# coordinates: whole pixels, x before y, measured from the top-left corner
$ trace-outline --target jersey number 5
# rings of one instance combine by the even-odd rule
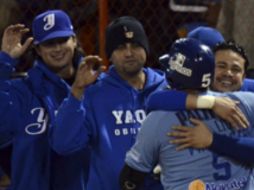
[[[219,156],[214,154],[213,155],[213,162],[212,164],[216,171],[213,175],[214,179],[217,180],[228,180],[231,176],[231,168],[230,163],[223,161],[224,162],[220,162]]]

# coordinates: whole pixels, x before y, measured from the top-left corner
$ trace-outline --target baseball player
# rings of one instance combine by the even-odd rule
[[[221,155],[225,155],[247,164],[253,163],[253,155],[254,143],[253,138],[243,137],[231,137],[218,133],[213,133],[207,128],[203,122],[197,120],[193,120],[197,127],[195,128],[188,128],[180,127],[180,131],[178,130],[170,134],[172,136],[181,136],[181,140],[179,139],[173,140],[172,143],[179,144],[178,150],[189,147],[198,148],[208,148],[213,151]],[[218,63],[217,74],[217,79],[214,83],[213,88],[218,91],[233,91],[239,89],[243,80],[243,82],[241,89],[243,91],[253,91],[252,86],[253,80],[249,79],[242,80],[245,74],[248,64],[248,59],[244,52],[243,48],[232,41],[228,41],[220,44],[215,48],[215,55],[216,63]],[[226,68],[232,68],[233,77],[231,78],[225,74]],[[223,77],[228,80],[227,84],[221,80]],[[205,133],[207,138],[201,138]],[[184,131],[184,134],[180,133]]]
[[[233,41],[225,41],[220,33],[216,30],[212,28],[206,27],[200,27],[189,33],[188,37],[200,40],[203,43],[207,45],[212,49],[214,49],[215,55],[215,60],[216,64],[215,75],[211,88],[213,90],[223,92],[238,91],[236,90],[247,91],[254,91],[254,83],[252,79],[246,79],[245,76],[249,63],[248,58],[243,48]],[[185,106],[190,109],[196,108],[196,104],[188,106],[188,105],[195,101],[195,97],[193,100],[189,95],[188,99],[184,92],[175,92],[167,93],[163,95],[166,98],[165,96],[170,99],[178,98],[178,103],[174,102],[167,102],[161,101],[158,98],[149,100],[150,110],[159,106],[160,108],[173,110],[185,109]],[[169,59],[169,55],[165,54],[158,59],[164,65],[168,63]],[[233,125],[243,125],[233,118],[232,119],[228,118],[231,120],[226,119]]]
[[[201,181],[203,189],[228,189],[232,190],[241,189],[253,189],[254,185],[253,180],[252,168],[235,162],[228,158],[216,154],[207,150],[186,149],[178,152],[175,145],[170,143],[166,134],[177,125],[190,125],[190,118],[193,117],[202,120],[213,131],[219,132],[228,136],[253,136],[253,128],[251,127],[236,131],[229,127],[227,123],[217,117],[210,110],[174,111],[153,110],[143,123],[134,145],[126,156],[126,164],[121,173],[120,184],[122,189],[138,189],[139,185],[143,183],[143,176],[150,172],[158,162],[161,167],[161,180],[165,190],[175,189],[180,190],[191,188],[193,184],[192,182],[198,179]],[[193,39],[178,39],[172,46],[170,50],[170,60],[168,64],[168,69],[164,67],[168,80],[170,80],[173,88],[195,94],[202,92],[203,94],[212,93],[206,91],[212,81],[214,68],[214,59],[212,51],[208,47]],[[241,110],[245,113],[250,122],[253,122],[254,105],[252,100],[254,95],[252,93],[236,92],[228,96],[241,102],[240,105]],[[219,96],[223,95],[219,93],[214,95]],[[165,102],[170,100],[164,99]]]
[[[198,128],[185,128],[182,126],[178,128],[182,129],[169,134],[173,137],[181,136],[181,139],[172,140],[172,143],[179,144],[178,150],[189,147],[198,148],[207,148],[219,154],[228,156],[242,162],[249,163],[253,163],[253,157],[251,156],[254,145],[252,138],[240,137],[231,137],[218,133],[213,133],[206,128],[204,123],[198,120],[194,120],[194,124],[196,124]],[[216,75],[216,79],[213,83],[212,89],[219,91],[223,91],[227,92],[241,89],[243,91],[252,91],[252,80],[246,79],[241,87],[248,64],[248,58],[245,53],[243,48],[234,42],[232,40],[218,44],[215,48],[215,61],[218,66],[215,70]],[[172,106],[170,102],[161,102],[157,94],[156,98],[151,97],[149,100],[149,109],[155,109],[172,110]],[[231,123],[231,126],[237,128],[248,125],[243,117],[236,118],[236,112],[231,114],[231,118],[225,115],[224,119]],[[196,102],[196,97],[184,97],[187,101],[187,108],[195,109],[198,105],[194,104],[189,107],[188,102]],[[167,93],[163,94],[164,98],[174,98],[177,94]],[[218,106],[212,110],[224,112],[222,105]],[[178,110],[184,110],[185,105],[174,108]],[[180,100],[183,95],[177,99],[181,102],[186,100]],[[160,63],[166,64],[165,59]],[[205,135],[206,133],[206,138],[201,138]]]

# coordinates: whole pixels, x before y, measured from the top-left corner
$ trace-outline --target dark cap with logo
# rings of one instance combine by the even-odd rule
[[[106,53],[108,57],[109,58],[110,58],[113,51],[120,45],[127,43],[136,43],[143,47],[148,55],[149,51],[149,46],[147,36],[142,25],[138,20],[133,17],[129,16],[123,16],[116,19],[110,23],[106,30]]]

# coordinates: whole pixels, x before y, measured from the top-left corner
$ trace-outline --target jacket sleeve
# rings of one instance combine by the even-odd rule
[[[180,110],[185,110],[186,108],[186,104],[187,96],[188,94],[182,91],[172,90],[163,90],[152,94],[148,99],[148,101],[146,107],[147,112],[150,112],[154,110],[177,111]]]
[[[77,151],[83,148],[87,145],[89,138],[89,133],[87,127],[85,126],[86,118],[86,110],[83,105],[83,101],[78,100],[70,94],[63,102],[59,108],[58,112],[53,123],[53,125],[50,129],[50,143],[53,149],[58,153],[64,155]]]
[[[253,164],[254,162],[254,138],[252,137],[231,137],[215,133],[214,133],[213,137],[213,141],[209,149],[218,154],[229,157],[241,162],[248,164]]]
[[[241,91],[247,91],[254,92],[254,80],[253,79],[245,78],[243,82],[243,85],[241,87]]]
[[[0,148],[5,146],[11,143],[15,124],[13,118],[16,118],[15,120],[16,120],[19,113],[19,103],[18,99],[16,95],[17,90],[16,90],[12,86],[12,82],[10,81],[12,73],[15,71],[15,65],[17,64],[17,60],[12,58],[8,54],[4,52],[0,52],[0,113],[1,117],[0,122]]]
[[[1,114],[0,121],[0,147],[4,146],[7,144],[9,144],[15,131],[20,118],[22,113],[22,109],[24,109],[26,105],[24,104],[25,100],[22,93],[20,89],[16,88],[17,87],[13,85],[14,80],[0,80],[0,116]]]
[[[11,78],[11,74],[15,71],[15,65],[17,64],[17,60],[10,57],[8,54],[4,52],[0,52],[0,80],[4,80],[9,79]]]

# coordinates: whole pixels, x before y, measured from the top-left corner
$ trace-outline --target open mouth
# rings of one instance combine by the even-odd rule
[[[235,83],[231,80],[233,79],[226,78],[222,78],[224,79],[217,79],[217,81],[221,86],[227,88],[229,88]]]

